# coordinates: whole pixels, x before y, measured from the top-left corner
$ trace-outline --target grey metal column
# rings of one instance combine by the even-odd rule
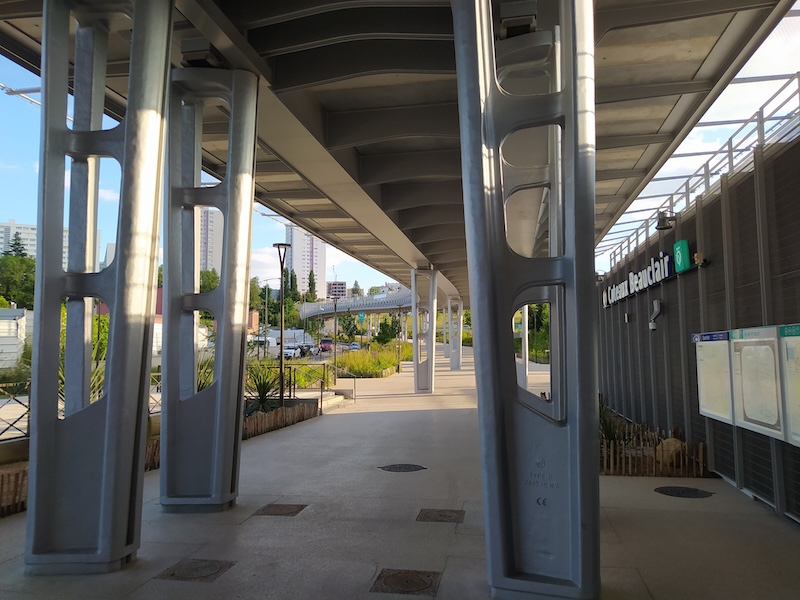
[[[475,366],[478,389],[489,584],[494,598],[562,597],[597,598],[599,594],[598,420],[593,236],[594,220],[594,135],[593,2],[586,0],[539,3],[537,15],[535,2],[452,2],[457,62],[465,214],[474,333]],[[505,230],[505,202],[516,189],[539,184],[548,169],[513,167],[503,160],[503,143],[512,132],[538,127],[538,140],[526,148],[564,169],[563,193],[550,186],[550,256],[529,258],[511,250]],[[551,397],[546,400],[519,388],[516,381],[513,336],[508,324],[515,310],[543,294],[551,306]],[[562,145],[550,143],[549,126],[556,126]],[[519,33],[527,24],[530,32],[507,38],[505,31]],[[503,87],[515,75],[514,86]]]
[[[448,309],[450,316],[450,343],[451,347],[450,364],[451,371],[461,371],[462,357],[463,314],[463,301],[460,297],[448,299],[449,306]]]
[[[26,573],[94,573],[114,570],[133,559],[139,546],[145,437],[162,175],[166,86],[173,3],[160,0],[138,0],[112,6],[132,16],[129,92],[125,120],[112,130],[100,131],[97,110],[104,77],[105,39],[103,20],[109,16],[92,10],[93,19],[81,19],[76,46],[75,80],[76,130],[67,129],[71,11],[83,8],[85,3],[49,0],[44,5],[42,80],[43,109],[39,191],[35,323],[31,404],[30,480],[25,561]],[[71,351],[83,356],[65,366],[65,390],[70,390],[69,411],[59,414],[59,345],[53,342],[60,328],[61,302],[65,296],[78,310],[69,310],[67,328],[73,334],[85,328],[85,298],[100,297],[110,309],[109,334],[103,394],[90,403],[85,382],[89,366],[75,336],[71,334]],[[115,261],[99,273],[88,273],[91,237],[94,176],[91,157],[110,156],[120,161],[122,176]],[[72,238],[67,273],[61,269],[65,195],[64,173],[67,155],[76,159],[83,194],[72,192],[69,203],[80,202],[82,207],[71,210],[71,223],[85,218],[85,231]]]
[[[528,389],[529,360],[528,337],[528,305],[526,304],[521,307],[521,316],[522,320],[521,329],[521,363],[518,370],[518,384],[524,389]]]
[[[434,392],[436,314],[437,294],[438,290],[437,281],[438,272],[434,270],[427,270],[415,269],[411,271],[412,322],[414,373],[414,387],[415,393],[430,393]]]
[[[164,312],[165,316],[162,393],[161,472],[161,505],[166,512],[205,512],[222,510],[234,503],[237,496],[249,282],[248,272],[253,204],[257,78],[253,73],[215,69],[181,69],[173,71],[170,123],[169,163],[170,197],[165,211],[166,235],[164,286]],[[219,287],[202,295],[195,291],[194,225],[197,206],[216,207],[224,217],[223,253]],[[203,105],[227,101],[230,117],[226,175],[218,186],[199,188]],[[217,322],[214,358],[214,381],[208,388],[196,390],[194,313],[197,309],[212,312]]]
[[[450,358],[451,354],[451,347],[449,335],[450,333],[450,301],[448,297],[447,306],[442,308],[442,319],[443,323],[442,332],[444,352],[444,358]]]

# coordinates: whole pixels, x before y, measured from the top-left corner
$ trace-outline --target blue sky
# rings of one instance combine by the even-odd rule
[[[33,224],[37,223],[39,146],[41,107],[21,96],[0,92],[0,176],[3,182],[3,193],[0,197],[0,223],[13,219],[19,223]],[[278,256],[271,244],[285,240],[285,227],[276,220],[254,213],[252,243],[251,275],[262,279],[279,276]],[[104,256],[106,244],[114,242],[118,212],[120,169],[113,159],[102,159],[100,170],[100,185],[98,213],[98,226],[100,230],[100,259]],[[351,286],[356,279],[364,290],[373,285],[383,285],[389,278],[349,256],[329,246],[327,252],[326,280],[334,280],[334,267],[337,278]],[[0,56],[0,84],[17,91],[40,87],[39,78]],[[30,92],[26,96],[38,103],[41,94]],[[261,206],[260,212],[269,212]]]

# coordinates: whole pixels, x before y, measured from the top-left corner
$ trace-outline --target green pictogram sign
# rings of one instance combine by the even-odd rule
[[[675,243],[673,248],[675,268],[675,273],[681,273],[690,269],[691,265],[691,257],[689,252],[688,241],[684,239],[685,240],[680,240]]]

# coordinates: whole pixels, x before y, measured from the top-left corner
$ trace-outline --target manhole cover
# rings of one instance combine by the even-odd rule
[[[417,521],[424,522],[457,523],[462,523],[465,515],[465,511],[461,510],[424,509],[422,509],[416,519]]]
[[[413,595],[436,596],[441,576],[440,572],[408,570],[382,569],[370,591],[375,592]]]
[[[260,516],[264,515],[267,516],[286,516],[293,517],[300,513],[300,512],[309,505],[293,504],[269,504],[256,511],[253,515]]]
[[[184,559],[163,572],[155,578],[160,579],[164,579],[182,581],[207,582],[212,582],[235,564],[234,562],[226,561],[195,559]]]
[[[661,494],[673,497],[686,498],[706,498],[714,495],[710,492],[696,488],[679,486],[667,486],[656,488],[655,491]]]
[[[393,464],[380,467],[377,467],[385,471],[392,472],[412,472],[422,470],[427,470],[427,468],[420,465],[412,464]]]

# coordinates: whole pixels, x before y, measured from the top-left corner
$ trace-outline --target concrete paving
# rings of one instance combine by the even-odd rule
[[[88,576],[24,576],[23,571],[25,513],[0,520],[0,600],[87,599],[176,600],[281,599],[400,599],[408,596],[369,592],[381,569],[411,569],[442,572],[437,598],[449,600],[487,599],[475,389],[471,351],[466,353],[462,372],[449,372],[444,358],[438,359],[435,395],[414,396],[410,370],[386,379],[357,381],[355,403],[294,426],[244,441],[238,506],[224,513],[200,515],[163,514],[158,503],[158,472],[147,472],[141,546],[137,561],[118,573]],[[601,518],[603,598],[607,600],[672,599],[795,599],[800,597],[800,528],[717,479],[688,480],[602,477],[601,482]],[[227,561],[229,568],[210,583],[157,578],[183,559]],[[711,498],[696,500],[664,497],[652,491],[660,485],[689,485],[715,492]],[[454,509],[466,511],[463,523],[431,523],[415,521],[421,509]],[[308,505],[296,516],[261,516],[253,514],[269,503]],[[423,465],[425,470],[402,473],[385,472],[377,467],[398,463]]]

